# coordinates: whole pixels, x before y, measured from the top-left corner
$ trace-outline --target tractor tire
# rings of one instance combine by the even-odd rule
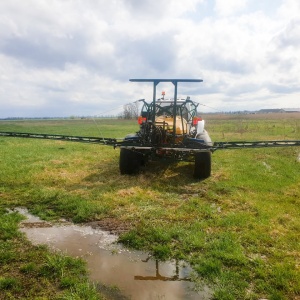
[[[142,164],[142,154],[138,152],[130,150],[125,148],[121,148],[120,151],[119,167],[121,175],[127,174],[129,175],[136,174],[139,172],[141,164]]]
[[[195,154],[195,161],[194,178],[202,180],[207,178],[210,177],[211,173],[211,152],[200,152]]]

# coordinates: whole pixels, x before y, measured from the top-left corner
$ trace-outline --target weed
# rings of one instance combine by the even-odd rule
[[[124,234],[119,238],[119,242],[123,243],[125,246],[137,249],[141,249],[144,248],[145,244],[144,240],[142,239],[136,231],[131,231],[129,232]]]
[[[221,274],[222,265],[221,261],[216,259],[208,258],[207,260],[203,259],[198,263],[200,264],[195,266],[195,271],[198,272],[199,275],[205,278],[212,280],[214,279]]]
[[[66,292],[63,296],[59,297],[59,299],[64,300],[99,300],[101,299],[97,291],[96,286],[91,284],[87,282],[85,282],[74,286],[70,288],[70,291]]]
[[[37,268],[36,264],[32,262],[28,263],[27,263],[20,267],[20,271],[23,273],[28,274],[36,272]]]
[[[71,274],[78,271],[80,276],[80,272],[82,272],[84,266],[84,262],[78,259],[74,259],[68,256],[66,256],[60,253],[54,253],[56,254],[47,255],[46,257],[46,261],[40,270],[40,274],[47,277],[55,277],[62,278],[66,276],[66,274],[71,273]]]
[[[4,214],[0,222],[0,239],[4,241],[9,240],[15,237],[18,227],[18,222],[23,219],[23,217],[16,213],[11,213],[13,214]]]
[[[166,245],[162,244],[156,244],[151,247],[151,251],[156,258],[162,261],[164,261],[170,258],[171,254],[170,247]]]
[[[72,277],[67,277],[69,276],[61,278],[60,285],[61,288],[68,288],[73,287],[71,288],[75,287],[78,282],[77,281],[77,280]]]
[[[0,290],[20,290],[21,287],[20,284],[17,279],[8,277],[0,277]]]

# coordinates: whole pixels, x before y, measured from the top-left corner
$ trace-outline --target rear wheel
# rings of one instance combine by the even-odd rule
[[[211,152],[200,152],[195,154],[195,162],[194,177],[198,179],[205,179],[211,176]]]
[[[142,154],[138,152],[124,148],[120,148],[120,153],[119,166],[121,175],[126,174],[135,174],[139,172],[141,164],[142,164]]]

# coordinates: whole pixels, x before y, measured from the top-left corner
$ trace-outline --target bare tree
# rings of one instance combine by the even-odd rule
[[[136,101],[132,103],[125,104],[123,108],[123,118],[126,119],[133,119],[138,118],[139,112],[139,105],[138,101]]]

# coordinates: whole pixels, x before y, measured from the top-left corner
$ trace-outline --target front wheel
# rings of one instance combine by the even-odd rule
[[[205,179],[211,176],[211,152],[199,152],[195,154],[195,160],[194,177],[198,179]]]
[[[127,174],[132,175],[130,174],[135,174],[139,172],[141,164],[142,164],[142,154],[133,150],[130,150],[125,148],[121,148],[120,151],[120,155],[119,164],[120,172],[122,175]]]

